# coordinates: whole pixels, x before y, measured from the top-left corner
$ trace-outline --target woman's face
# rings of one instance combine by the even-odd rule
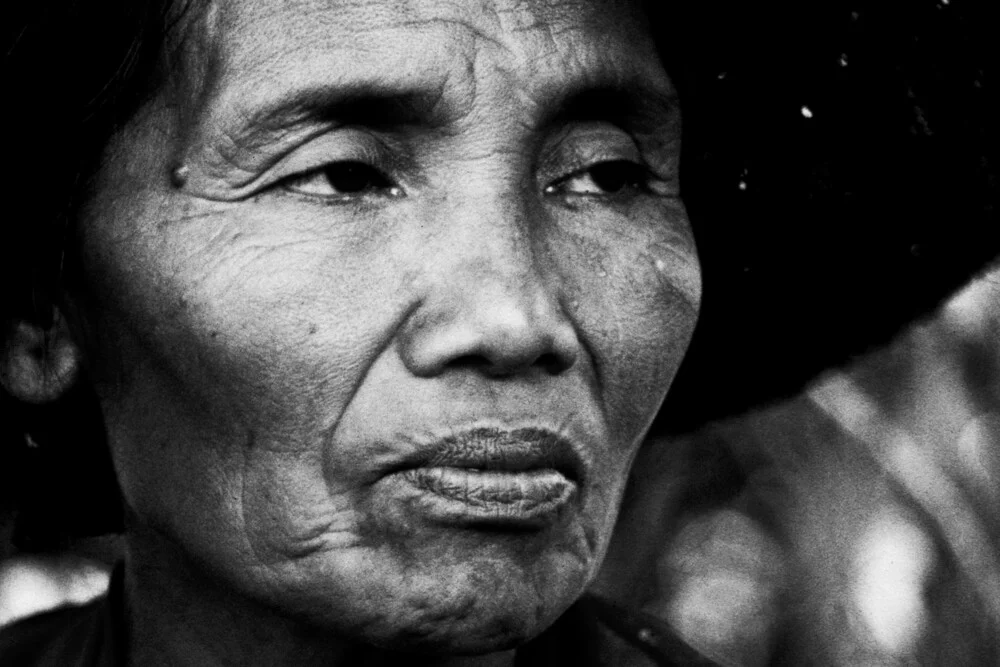
[[[80,299],[92,377],[98,389],[121,485],[138,533],[154,532],[238,594],[366,642],[427,649],[478,651],[507,646],[535,634],[580,595],[601,561],[630,463],[683,355],[695,321],[701,288],[694,244],[677,188],[679,129],[675,95],[639,20],[623,2],[379,0],[365,2],[220,0],[198,15],[186,34],[182,72],[112,141],[80,234],[87,292]]]

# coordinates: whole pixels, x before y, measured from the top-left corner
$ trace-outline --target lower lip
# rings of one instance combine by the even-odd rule
[[[503,471],[445,467],[428,467],[408,470],[400,474],[407,483],[418,490],[421,495],[420,507],[430,518],[450,523],[475,524],[500,527],[543,527],[552,523],[558,518],[562,509],[569,504],[577,489],[577,485],[561,473],[552,469],[543,469],[523,471]]]

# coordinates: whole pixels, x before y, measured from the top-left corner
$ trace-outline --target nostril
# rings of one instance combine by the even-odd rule
[[[545,352],[533,358],[506,356],[492,356],[487,353],[478,354],[474,353],[457,355],[444,364],[445,368],[456,370],[470,370],[494,377],[502,377],[519,373],[530,368],[534,368],[551,375],[556,375],[566,370],[572,363],[568,358],[555,352]]]
[[[568,365],[555,353],[545,353],[533,360],[501,358],[491,358],[487,355],[469,354],[457,356],[446,363],[444,367],[453,370],[469,370],[493,377],[502,377],[520,373],[529,368],[533,367],[549,374],[555,375],[565,370]]]
[[[535,364],[543,369],[551,375],[555,375],[564,371],[571,365],[571,362],[559,355],[554,353],[545,353],[536,360]]]
[[[474,354],[466,354],[457,356],[446,363],[445,366],[455,369],[486,370],[493,365],[488,359],[482,356]]]

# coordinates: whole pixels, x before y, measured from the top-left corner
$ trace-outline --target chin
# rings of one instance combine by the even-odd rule
[[[373,638],[373,644],[395,651],[433,655],[478,655],[514,649],[538,635],[556,620],[562,610],[548,614],[530,606],[525,610],[518,606],[501,609],[495,604],[489,603],[482,607],[474,605],[458,614],[443,610],[427,611],[426,616],[397,625],[384,635]]]
[[[428,654],[475,655],[512,649],[530,640],[545,630],[583,593],[587,580],[583,573],[552,572],[549,577],[528,575],[516,567],[495,563],[472,563],[447,576],[434,577],[435,581],[411,582],[416,584],[399,597],[385,619],[385,633],[373,638],[373,643],[395,650]]]

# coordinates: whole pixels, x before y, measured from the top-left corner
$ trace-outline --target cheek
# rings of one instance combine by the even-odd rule
[[[390,280],[371,280],[371,273],[380,269],[363,248],[336,252],[342,245],[301,225],[276,225],[271,221],[256,222],[235,210],[198,217],[194,224],[182,218],[161,223],[159,233],[138,233],[113,248],[113,257],[99,257],[97,293],[112,295],[108,301],[99,305],[105,325],[97,338],[114,341],[131,336],[134,359],[119,359],[122,346],[104,347],[97,356],[113,367],[110,375],[127,381],[141,376],[137,369],[146,369],[145,382],[153,375],[183,386],[183,396],[193,403],[210,404],[247,402],[246,416],[267,423],[282,414],[298,418],[300,410],[315,415],[314,404],[321,401],[327,413],[350,392],[391,329],[397,308]],[[124,384],[122,394],[136,389]]]
[[[191,221],[169,217],[157,234],[143,229],[124,235],[99,226],[90,240],[89,272],[95,293],[109,296],[90,308],[100,364],[98,387],[123,490],[132,509],[203,552],[247,548],[268,557],[269,550],[308,549],[317,534],[340,535],[351,526],[350,497],[346,488],[362,471],[340,470],[337,480],[324,479],[322,444],[392,329],[398,307],[392,269],[368,258],[366,250],[315,236],[305,224],[298,230],[265,233],[251,221],[221,212]],[[329,249],[345,247],[351,252],[335,253]],[[141,216],[120,214],[120,221]],[[381,271],[387,280],[371,279]]]
[[[686,351],[696,323],[701,291],[700,269],[692,235],[682,210],[674,216],[653,215],[643,224],[637,224],[634,219],[623,224],[561,226],[566,231],[558,246],[559,265],[566,281],[569,305],[582,337],[594,361],[607,411],[619,434],[645,428],[661,402]]]

